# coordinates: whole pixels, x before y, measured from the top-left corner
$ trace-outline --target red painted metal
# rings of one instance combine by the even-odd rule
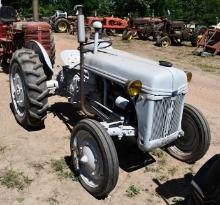
[[[42,44],[43,46],[46,50],[49,56],[51,55],[50,50],[50,35],[51,29],[49,24],[45,22],[16,22],[8,24],[0,22],[0,60],[4,59],[3,58],[8,60],[12,58],[12,53],[17,49],[23,47],[25,47],[30,40],[35,40]]]
[[[86,22],[87,26],[92,27],[93,22],[98,21],[100,21],[102,23],[103,27],[103,29],[108,29],[123,30],[127,28],[128,26],[128,22],[127,20],[115,17],[87,17]]]
[[[209,52],[213,53],[213,55],[216,55],[220,53],[220,30],[219,28],[215,28],[213,29],[209,29],[204,33],[202,37],[198,43],[198,47],[203,47],[203,50]]]

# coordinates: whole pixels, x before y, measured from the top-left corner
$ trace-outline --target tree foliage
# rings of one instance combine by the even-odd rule
[[[187,21],[195,20],[202,23],[209,24],[216,24],[216,17],[220,17],[220,0],[40,0],[40,16],[49,16],[53,14],[55,10],[62,10],[67,11],[69,15],[73,15],[74,13],[73,9],[76,4],[83,4],[85,8],[86,15],[96,15],[101,16],[112,15],[120,17],[137,16],[141,17],[146,16],[166,16],[168,9],[171,14],[170,18],[175,19],[179,19]],[[17,8],[19,12],[25,16],[31,16],[32,12],[32,0],[23,0],[11,1],[3,0],[3,5],[10,4]]]

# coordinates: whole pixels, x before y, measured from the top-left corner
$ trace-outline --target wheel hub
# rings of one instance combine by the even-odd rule
[[[162,47],[168,47],[169,43],[167,41],[163,41],[162,43]]]
[[[14,90],[15,98],[15,99],[17,103],[20,107],[24,107],[24,93],[21,79],[18,73],[16,73],[13,79],[14,83],[14,87],[15,91]]]
[[[96,160],[91,149],[87,146],[86,146],[82,148],[82,154],[79,161],[82,163],[89,173],[90,172],[94,172],[96,168]]]
[[[61,32],[65,32],[67,28],[67,25],[65,23],[61,22],[59,25],[59,29]]]
[[[82,135],[78,138],[77,136],[74,140],[72,150],[73,151],[74,165],[81,178],[83,179],[84,183],[85,183],[91,187],[97,187],[102,177],[103,173],[103,168],[101,156],[99,152],[99,150],[97,150],[97,145],[95,141],[91,138],[89,136],[90,134],[86,131],[82,131],[79,133]]]

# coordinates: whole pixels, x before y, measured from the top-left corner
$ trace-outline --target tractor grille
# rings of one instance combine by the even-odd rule
[[[155,101],[154,108],[154,114],[152,128],[151,136],[150,141],[160,139],[170,135],[178,131],[180,121],[182,112],[182,108],[184,95],[180,94],[182,95],[178,95],[174,100],[170,97],[159,101]]]

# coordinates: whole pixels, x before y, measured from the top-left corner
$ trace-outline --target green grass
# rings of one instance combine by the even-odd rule
[[[178,203],[183,202],[183,198],[178,198],[180,197],[176,198],[175,196],[172,200],[172,202],[175,202],[173,203],[180,204]]]
[[[59,159],[61,160],[51,160],[51,167],[53,170],[57,175],[60,180],[65,179],[71,179],[73,181],[78,181],[77,177],[75,177],[74,173],[70,170],[66,163],[64,159]]]
[[[130,197],[131,198],[136,196],[140,194],[141,192],[140,188],[136,187],[135,185],[131,185],[131,187],[130,185],[126,191],[126,196]]]
[[[208,72],[215,72],[220,69],[219,68],[219,67],[213,65],[202,63],[198,63],[200,64],[195,64],[202,70]]]
[[[23,172],[18,172],[11,169],[7,170],[0,176],[0,183],[8,188],[15,189],[15,188],[19,191],[24,189],[30,185],[33,180],[30,179],[26,176],[25,176]]]
[[[173,167],[168,169],[168,173],[172,176],[176,175],[175,174],[178,170],[178,168],[177,167]]]
[[[5,152],[7,148],[7,146],[0,145],[0,152],[1,154],[5,153]]]
[[[54,197],[49,197],[47,200],[48,204],[51,205],[58,205],[59,203],[59,201]]]
[[[34,163],[30,163],[30,167],[31,166],[37,171],[35,172],[39,172],[44,169],[44,167],[45,163],[33,162]]]
[[[20,197],[16,198],[16,200],[18,203],[22,203],[24,200],[24,198],[23,197]]]
[[[151,154],[156,157],[161,158],[165,157],[165,153],[160,149],[156,149],[152,151]]]

